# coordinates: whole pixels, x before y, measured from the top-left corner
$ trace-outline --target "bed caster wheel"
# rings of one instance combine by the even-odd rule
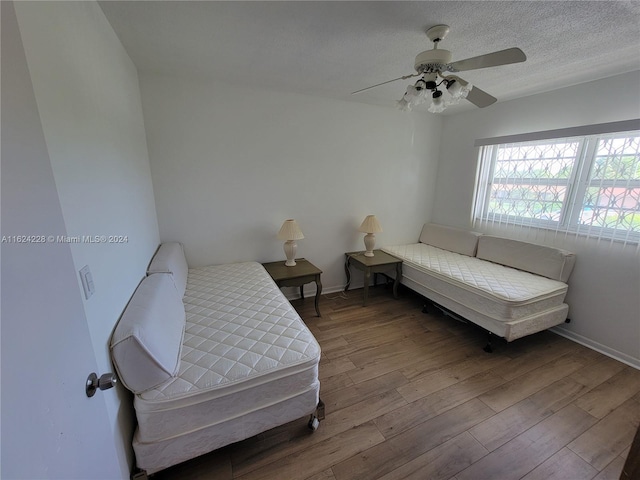
[[[319,426],[319,422],[320,423],[318,419],[315,415],[312,415],[308,423],[308,427],[313,431],[316,431]]]

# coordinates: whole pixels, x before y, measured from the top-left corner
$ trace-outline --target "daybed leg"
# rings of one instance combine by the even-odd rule
[[[315,413],[311,414],[310,419],[308,423],[308,427],[313,431],[317,430],[320,420],[324,420],[325,416],[325,404],[320,398]]]
[[[145,470],[138,470],[138,471],[132,474],[131,476],[131,480],[148,480],[149,477],[148,476]]]
[[[324,420],[325,418],[325,405],[321,398],[320,397],[316,411],[316,414],[319,420]]]
[[[313,431],[317,430],[317,429],[319,425],[319,421],[315,414],[312,414],[308,423],[308,427]]]
[[[488,339],[487,344],[483,349],[484,351],[488,353],[492,353],[493,352],[492,343],[492,335],[493,335],[490,331],[488,334]]]

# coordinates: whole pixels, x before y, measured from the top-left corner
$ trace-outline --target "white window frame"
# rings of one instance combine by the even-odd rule
[[[640,137],[640,130],[634,130],[611,132],[567,137],[553,136],[551,131],[532,134],[530,138],[505,137],[488,141],[484,140],[476,142],[476,146],[481,146],[478,159],[478,172],[474,205],[472,214],[474,223],[478,221],[503,225],[526,226],[548,229],[592,237],[605,238],[634,243],[640,243],[640,232],[624,229],[617,229],[579,223],[587,188],[592,184],[590,178],[597,154],[597,146],[600,140],[625,137]],[[558,220],[533,218],[490,212],[490,197],[494,181],[494,174],[499,148],[515,144],[528,145],[549,145],[566,142],[579,142],[571,172],[566,184],[567,189]],[[625,187],[640,188],[640,179],[625,181]],[[614,187],[617,180],[608,180],[603,182]],[[545,184],[544,180],[537,180],[541,184]],[[597,186],[604,186],[601,180]],[[567,133],[570,129],[561,132]],[[565,185],[561,180],[560,185]]]

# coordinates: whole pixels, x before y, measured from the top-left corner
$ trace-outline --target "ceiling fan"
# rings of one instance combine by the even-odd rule
[[[450,51],[438,48],[439,42],[443,40],[450,31],[449,25],[437,25],[427,30],[426,35],[434,44],[433,49],[422,52],[416,56],[414,67],[417,73],[404,76],[352,92],[352,94],[357,94],[385,84],[414,77],[422,77],[413,85],[409,85],[405,94],[397,105],[403,110],[411,110],[413,106],[424,103],[427,96],[427,91],[431,93],[432,102],[428,110],[434,113],[442,112],[448,105],[457,103],[464,98],[477,106],[481,108],[494,104],[497,99],[480,89],[452,73],[523,62],[527,59],[523,51],[518,48],[511,48],[462,60],[451,62],[452,55]],[[443,98],[443,91],[438,89],[442,84],[449,95],[447,99]]]

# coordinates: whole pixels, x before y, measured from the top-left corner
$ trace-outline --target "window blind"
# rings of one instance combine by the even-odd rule
[[[586,130],[582,128],[557,130],[552,132],[577,133],[579,129],[582,135],[567,137],[549,137],[551,131],[498,138],[505,143],[488,143],[480,146],[475,200],[472,213],[474,226],[497,227],[511,229],[543,229],[565,237],[570,235],[603,241],[634,245],[640,251],[640,121],[598,125]],[[612,128],[637,126],[638,130],[609,132]],[[597,134],[584,135],[585,131],[599,131]]]

